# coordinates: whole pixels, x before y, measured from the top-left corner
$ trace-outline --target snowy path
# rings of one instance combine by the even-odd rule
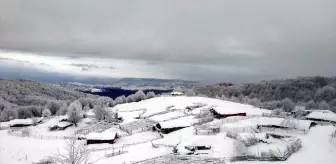
[[[335,164],[336,160],[336,146],[335,144],[331,144],[329,140],[331,132],[336,128],[332,126],[316,126],[318,127],[313,127],[310,131],[308,135],[304,136],[300,136],[301,139],[303,144],[301,149],[290,157],[289,157],[287,161],[279,162],[273,162],[271,163],[292,164],[317,164],[321,163],[326,164]],[[249,164],[270,163],[268,162],[262,162],[258,161],[250,162],[245,161],[241,162],[235,162],[233,163],[242,164]]]

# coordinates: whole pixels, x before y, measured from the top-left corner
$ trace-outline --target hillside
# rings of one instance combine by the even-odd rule
[[[72,126],[65,130],[53,131],[48,130],[51,125],[58,124],[59,116],[46,119],[39,125],[26,128],[11,130],[0,130],[0,155],[5,163],[12,163],[25,164],[37,162],[59,151],[64,154],[66,143],[62,140],[75,134],[82,139],[78,143],[86,143],[90,140],[108,139],[118,134],[114,143],[91,143],[83,146],[90,152],[89,162],[97,164],[106,164],[111,163],[122,164],[126,163],[149,164],[164,163],[168,164],[187,163],[207,164],[230,163],[230,161],[239,161],[236,163],[262,163],[257,160],[263,160],[265,164],[273,160],[287,160],[277,162],[292,164],[301,163],[314,164],[320,161],[331,164],[336,160],[334,155],[336,148],[332,143],[334,139],[329,136],[336,129],[328,123],[312,127],[309,120],[296,120],[294,128],[282,129],[290,125],[281,124],[287,119],[274,117],[265,117],[264,114],[270,114],[269,110],[262,109],[249,105],[203,97],[177,97],[163,96],[137,102],[121,104],[107,109],[117,113],[124,121],[115,125],[98,122],[91,116],[80,121],[77,127]],[[239,116],[223,118],[213,118],[212,109],[223,115],[231,115],[237,113],[246,113],[246,116]],[[240,157],[248,157],[258,161],[246,161]],[[30,134],[25,136],[24,129],[29,129]],[[18,142],[17,146],[13,147],[11,142]],[[0,124],[5,127],[9,123]],[[276,127],[268,128],[271,125]],[[32,145],[41,145],[37,147]]]
[[[70,101],[75,100],[81,97],[95,97],[95,96],[75,91],[69,90],[53,84],[43,83],[35,81],[25,80],[14,80],[0,79],[0,99],[3,99],[4,103],[9,104],[21,106],[31,105],[35,103],[35,104],[42,101],[53,100],[65,100]]]
[[[305,106],[310,101],[311,108],[319,108],[319,104],[323,103],[324,107],[326,102],[329,107],[326,107],[327,109],[336,108],[336,77],[302,77],[294,79],[275,80],[267,81],[262,81],[258,83],[233,84],[229,83],[222,83],[200,87],[195,89],[196,93],[205,95],[210,97],[223,96],[229,98],[233,97],[237,98],[241,101],[243,97],[247,96],[251,99],[256,98],[262,102],[281,101],[285,99],[289,99],[298,105],[302,105]]]

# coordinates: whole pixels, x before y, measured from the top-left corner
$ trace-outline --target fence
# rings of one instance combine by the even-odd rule
[[[259,153],[261,155],[256,156],[252,155],[247,155],[231,157],[230,160],[231,162],[242,161],[284,161],[288,159],[291,155],[299,150],[302,146],[301,144],[302,144],[300,139],[295,137],[292,137],[284,153],[281,153],[280,150],[277,156],[274,151],[271,151]]]
[[[128,144],[124,144],[121,146],[114,146],[105,148],[97,149],[90,149],[90,151],[94,152],[101,151],[114,150],[119,149],[123,150],[125,148],[137,145],[146,143],[154,141],[162,138],[161,136],[153,139],[150,139],[145,141],[141,141]]]
[[[180,155],[168,154],[169,155],[165,155],[152,158],[140,161],[134,162],[132,163],[135,164],[188,164],[186,163],[195,164],[225,164],[225,162],[224,160],[220,158],[216,158],[199,156]]]
[[[19,131],[17,131],[9,130],[8,133],[10,135],[18,137],[25,137],[37,139],[44,140],[60,140],[71,139],[75,139],[79,140],[82,138],[77,137],[61,136],[50,136],[39,134],[25,134]]]

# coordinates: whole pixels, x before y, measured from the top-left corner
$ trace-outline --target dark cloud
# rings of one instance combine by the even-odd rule
[[[59,55],[73,59],[87,57],[136,59],[148,61],[148,65],[159,65],[163,63],[174,63],[193,64],[187,67],[193,71],[187,71],[183,66],[171,67],[169,74],[188,78],[231,79],[249,80],[255,77],[286,77],[312,75],[335,75],[334,62],[336,58],[336,15],[336,0],[285,0],[277,1],[251,0],[247,2],[215,0],[211,1],[195,0],[178,1],[180,0],[160,1],[152,0],[135,2],[100,0],[93,1],[71,0],[44,1],[36,0],[0,0],[0,48],[39,52],[43,55]],[[91,66],[76,66],[90,70],[96,68]]]
[[[82,66],[81,71],[90,71],[90,69],[85,67],[83,67]]]

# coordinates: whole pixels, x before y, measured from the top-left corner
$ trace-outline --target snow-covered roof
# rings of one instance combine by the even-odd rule
[[[181,118],[159,123],[162,129],[163,128],[167,128],[182,127],[186,127],[191,126],[199,120],[195,119],[194,120],[194,116],[189,116],[185,117],[181,117]]]
[[[307,130],[309,129],[312,122],[313,121],[303,120],[295,120],[297,119],[288,120],[293,122],[293,125],[290,124],[292,123],[284,123],[285,119],[284,118],[266,117],[261,117],[259,120],[258,125],[271,126],[278,126],[283,127],[294,128],[300,130]],[[295,127],[290,127],[293,126]]]
[[[85,139],[90,140],[111,140],[115,139],[117,133],[113,131],[105,131],[101,133],[89,133],[88,135],[84,136]]]
[[[234,108],[233,109],[227,108],[217,107],[213,107],[213,111],[214,110],[218,113],[222,115],[234,114],[243,113],[247,113],[246,110],[242,109],[238,109]]]
[[[311,119],[318,119],[323,120],[336,122],[336,114],[328,110],[321,111],[321,110],[319,111],[314,111],[310,113],[310,114],[306,116],[306,118]]]
[[[31,119],[13,119],[15,120],[11,120],[9,123],[10,126],[16,125],[20,125],[18,124],[23,125],[32,125],[33,124],[33,120]]]
[[[67,120],[68,118],[68,116],[66,115],[62,116],[59,116],[59,118],[60,122],[62,120]]]
[[[61,128],[66,127],[73,124],[69,122],[60,122],[56,124],[58,127],[63,127]]]

